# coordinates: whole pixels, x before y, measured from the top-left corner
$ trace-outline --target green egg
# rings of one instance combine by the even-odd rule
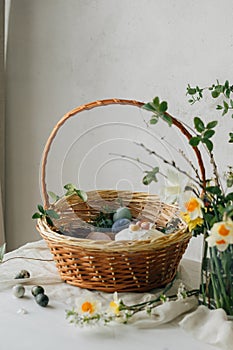
[[[43,306],[41,307],[46,307],[48,305],[49,299],[47,295],[42,293],[38,294],[37,294],[35,298],[36,301],[38,305]]]
[[[130,220],[132,219],[132,215],[130,211],[127,207],[120,207],[120,209],[119,207],[115,213],[114,212],[113,218],[114,223],[117,220],[125,218]]]

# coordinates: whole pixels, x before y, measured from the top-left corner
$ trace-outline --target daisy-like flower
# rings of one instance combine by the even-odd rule
[[[118,300],[118,296],[117,292],[114,292],[113,296],[113,300],[109,303],[109,311],[113,314],[117,316],[121,315],[120,314],[120,304],[121,302],[119,298]]]
[[[229,244],[233,244],[233,221],[229,219],[228,220],[219,222],[214,224],[210,231],[210,235],[206,239],[210,247],[217,246],[218,250],[221,251],[225,251],[227,248]]]
[[[167,170],[166,179],[166,185],[163,187],[161,195],[163,199],[166,203],[172,204],[178,202],[179,202],[181,194],[185,191],[185,187],[187,186],[187,177],[186,177],[181,174],[177,172],[175,172],[170,169]]]
[[[83,299],[77,299],[76,302],[77,308],[77,312],[80,314],[85,314],[92,315],[98,312],[101,308],[101,303],[97,300],[87,299]]]

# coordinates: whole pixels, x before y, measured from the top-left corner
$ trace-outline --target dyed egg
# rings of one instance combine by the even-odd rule
[[[150,228],[150,223],[148,222],[141,222],[141,225],[140,225],[142,229],[149,230]]]
[[[15,279],[20,279],[29,278],[30,277],[30,273],[26,270],[21,270],[15,277]]]
[[[48,305],[49,299],[47,295],[42,293],[41,294],[37,294],[35,298],[36,301],[38,305],[43,306],[41,307],[46,307]]]
[[[115,235],[115,239],[116,241],[123,240],[138,240],[148,231],[144,230],[141,230],[141,229],[134,231],[130,230],[130,228],[128,228],[121,231]]]
[[[13,289],[13,295],[18,298],[22,298],[24,296],[25,292],[25,287],[22,285],[18,284],[14,286]]]
[[[125,218],[121,219],[119,219],[115,221],[112,227],[112,231],[113,233],[117,233],[126,228],[128,228],[131,222],[129,219]]]
[[[132,215],[130,211],[127,207],[121,207],[117,209],[113,216],[113,220],[114,222],[120,219],[121,219],[125,218],[130,220],[132,219]]]
[[[36,285],[37,286],[33,286],[31,290],[32,295],[35,297],[39,294],[43,294],[44,292],[44,288],[42,286]]]

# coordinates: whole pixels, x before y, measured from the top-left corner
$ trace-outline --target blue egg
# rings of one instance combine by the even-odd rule
[[[124,229],[128,228],[131,223],[131,221],[130,220],[126,218],[124,218],[116,220],[112,226],[112,231],[113,233],[117,233]]]

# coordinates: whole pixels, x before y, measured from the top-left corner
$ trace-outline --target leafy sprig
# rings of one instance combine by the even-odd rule
[[[87,193],[83,191],[76,188],[74,184],[68,183],[70,184],[67,184],[63,187],[68,191],[65,194],[65,196],[75,195],[73,194],[78,195],[85,203],[87,200]]]
[[[203,88],[198,87],[200,86],[192,87],[188,84],[186,92],[186,93],[190,98],[188,103],[193,104],[199,101],[203,98],[203,91],[206,90],[210,91],[212,98],[217,99],[221,94],[224,98],[222,104],[217,104],[216,109],[222,111],[222,116],[226,115],[230,110],[233,110],[233,98],[232,100],[231,95],[233,92],[233,85],[230,85],[229,81],[227,79],[224,84],[220,84],[218,80],[217,80],[216,84],[212,84],[211,86]],[[233,119],[233,115],[232,113],[232,117]]]
[[[54,226],[53,219],[59,219],[60,217],[58,213],[55,210],[51,209],[45,209],[40,203],[38,206],[37,204],[38,212],[33,213],[32,219],[41,219],[45,218],[47,222],[50,226]],[[87,200],[87,196],[86,192],[83,191],[76,188],[74,184],[69,183],[64,186],[66,190],[65,196],[76,195],[78,195],[85,203]],[[61,198],[53,192],[49,191],[51,192],[48,192],[51,198],[56,202]]]
[[[149,102],[144,105],[143,108],[149,111],[153,112],[153,114],[150,121],[150,124],[156,124],[160,118],[167,122],[170,127],[172,124],[172,120],[170,116],[166,113],[168,106],[166,101],[164,101],[160,102],[159,97],[155,97],[152,102]]]
[[[45,218],[47,222],[50,226],[54,226],[52,218],[53,219],[59,219],[59,217],[60,217],[58,213],[51,209],[44,209],[44,208],[41,204],[37,205],[38,211],[33,214],[32,219],[41,219]]]
[[[218,123],[217,121],[213,121],[209,122],[206,126],[204,123],[199,117],[195,117],[194,120],[194,125],[196,132],[197,130],[197,135],[192,137],[189,142],[191,146],[195,146],[194,147],[198,146],[200,142],[206,145],[206,146],[210,153],[213,149],[213,142],[209,139],[215,134],[215,130],[213,130],[216,126]]]

